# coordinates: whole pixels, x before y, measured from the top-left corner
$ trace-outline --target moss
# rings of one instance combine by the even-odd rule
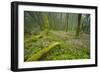
[[[29,61],[35,61],[40,59],[42,55],[46,54],[48,52],[54,47],[60,44],[59,42],[56,42],[52,44],[45,48],[41,50],[35,54],[34,54],[28,59],[26,60]]]
[[[74,35],[73,33],[75,32],[70,33],[72,32],[52,31],[51,31],[47,34],[49,35],[46,35],[44,34],[45,30],[44,32],[42,31],[39,35],[33,36],[29,37],[31,38],[25,39],[29,41],[25,41],[25,56],[24,54],[25,61],[37,61],[52,60],[67,60],[82,59],[89,59],[90,57],[90,49],[89,45],[90,47],[89,37],[85,34],[80,35],[81,37],[76,39],[75,37],[74,39]],[[55,43],[57,42],[61,43],[60,44],[56,46]],[[30,39],[33,39],[37,41],[33,41]]]

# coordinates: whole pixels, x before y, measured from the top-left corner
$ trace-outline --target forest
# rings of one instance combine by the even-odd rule
[[[58,60],[68,60],[85,59],[89,59],[90,57],[90,14],[77,13],[73,13],[55,12],[48,12],[30,11],[24,11],[24,61],[26,62],[37,61],[41,61]]]

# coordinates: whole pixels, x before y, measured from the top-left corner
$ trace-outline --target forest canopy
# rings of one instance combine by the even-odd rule
[[[24,11],[24,60],[27,61],[45,60],[59,60],[76,59],[86,59],[90,58],[90,14],[75,13],[71,13],[55,12],[46,12],[28,11]]]

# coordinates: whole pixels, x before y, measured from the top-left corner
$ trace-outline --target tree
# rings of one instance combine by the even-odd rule
[[[67,12],[66,16],[67,14],[66,18],[67,20],[66,27],[66,33],[68,30],[68,24],[69,14]]]
[[[79,37],[80,31],[81,20],[81,16],[83,15],[79,14],[78,15],[78,22],[76,30],[76,37]]]
[[[82,15],[83,20],[82,18],[81,28],[81,31],[85,33],[89,33],[90,31],[90,15],[89,14],[86,14]]]
[[[43,13],[44,19],[44,30],[46,35],[48,35],[49,31],[49,22],[48,17],[48,13]]]

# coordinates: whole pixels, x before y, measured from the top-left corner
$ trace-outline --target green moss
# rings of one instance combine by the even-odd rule
[[[74,32],[71,33],[71,32],[54,31],[50,31],[47,36],[46,34],[45,36],[45,31],[40,33],[42,35],[31,36],[30,38],[26,38],[27,41],[23,42],[25,43],[25,51],[24,60],[27,61],[37,61],[52,60],[67,60],[82,59],[89,59],[90,57],[90,46],[89,48],[90,44],[89,41],[88,37],[89,38],[86,34],[84,36],[83,34],[79,36],[83,36],[79,38],[74,38],[74,34],[73,34]],[[59,44],[58,46],[56,42],[59,42]],[[37,41],[32,41],[33,39]]]
[[[59,42],[56,42],[52,44],[45,48],[41,50],[35,54],[34,54],[28,59],[26,60],[29,61],[35,61],[40,59],[42,55],[46,54],[48,52],[54,47],[60,44]]]

